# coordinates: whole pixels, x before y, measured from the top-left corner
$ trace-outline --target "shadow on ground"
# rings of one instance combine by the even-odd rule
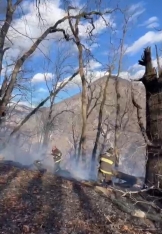
[[[123,225],[131,226],[133,222],[137,228],[140,224],[139,219],[134,219],[116,208],[108,198],[105,198],[94,192],[94,190],[90,188],[73,181],[69,181],[45,172],[34,171],[11,168],[5,169],[5,167],[1,167],[0,174],[0,180],[6,176],[6,183],[1,187],[0,200],[0,234],[10,234],[14,233],[19,234],[25,233],[34,234],[103,234],[116,233],[116,234],[127,233],[132,234],[136,232],[126,231],[122,229]],[[142,230],[139,234],[143,234]]]

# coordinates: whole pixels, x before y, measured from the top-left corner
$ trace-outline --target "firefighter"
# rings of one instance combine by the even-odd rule
[[[134,176],[129,175],[119,171],[117,169],[115,166],[115,159],[116,159],[113,148],[111,148],[105,153],[100,155],[100,158],[98,176],[99,182],[103,184],[104,185],[112,185],[112,179],[115,178],[125,181],[124,185],[126,185],[129,187],[131,187],[135,185],[138,187],[138,183],[140,187],[142,183],[144,179],[145,178],[138,178]]]
[[[52,154],[55,165],[54,164],[55,170],[54,168],[55,172],[58,172],[60,169],[60,163],[62,159],[61,156],[62,158],[62,154],[60,150],[59,150],[55,145],[52,149],[51,155]]]
[[[106,153],[100,155],[99,161],[99,165],[98,178],[100,182],[110,184],[112,180],[112,174],[113,176],[112,170],[113,166],[115,163],[115,157],[113,155],[113,148],[109,148],[106,152]]]

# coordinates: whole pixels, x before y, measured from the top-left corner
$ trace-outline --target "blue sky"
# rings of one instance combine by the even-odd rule
[[[143,50],[147,45],[152,45],[153,58],[155,59],[154,50],[154,46],[156,43],[161,50],[162,34],[158,29],[161,29],[162,21],[161,17],[162,1],[158,1],[157,5],[154,0],[140,1],[131,0],[117,1],[118,0],[113,1],[108,5],[109,1],[105,0],[103,2],[104,6],[113,8],[118,1],[120,7],[127,10],[127,17],[133,15],[129,23],[124,43],[126,51],[123,60],[122,68],[120,76],[126,79],[136,79],[142,76],[143,72],[143,68],[137,65],[137,62],[140,57]],[[61,35],[57,33],[57,35],[51,34],[47,38],[25,64],[24,70],[29,71],[22,74],[22,76],[27,80],[31,79],[30,84],[34,90],[32,94],[32,101],[35,105],[48,95],[48,86],[50,89],[54,81],[56,82],[56,74],[59,74],[58,64],[62,64],[61,75],[60,81],[70,76],[70,75],[77,67],[77,48],[71,43],[63,41],[63,43],[59,41]],[[41,6],[40,10],[44,21],[40,23],[36,15],[36,10],[33,6],[32,1],[24,1],[23,5],[18,10],[10,31],[8,35],[12,42],[11,48],[5,58],[7,62],[11,62],[29,49],[33,42],[47,27],[52,25],[59,19],[65,15],[64,9],[62,7],[61,0],[53,1],[48,0],[46,6]],[[122,35],[123,20],[123,16],[119,11],[111,15],[105,17],[106,21],[110,23],[113,27],[113,33],[104,23],[101,18],[96,20],[96,31],[94,31],[95,37],[93,46],[88,44],[86,30],[89,26],[85,21],[80,27],[80,34],[83,42],[90,50],[94,59],[89,58],[89,74],[91,70],[93,73],[94,79],[103,75],[108,62],[108,56],[113,54],[109,41],[111,36],[114,48],[117,48]],[[78,77],[74,80],[75,84],[71,83],[64,91],[60,92],[56,100],[58,101],[71,96],[79,92],[80,90],[80,78]],[[30,101],[31,97],[30,92],[24,91],[24,98],[20,101],[25,104]],[[72,3],[79,8],[84,5],[84,1],[77,0]],[[45,75],[48,81],[46,83],[44,79]],[[26,87],[29,87],[29,83],[25,83]],[[62,26],[67,29],[67,24]],[[153,62],[154,66],[156,66],[156,61]],[[117,69],[115,69],[113,74],[115,74]],[[17,89],[14,93],[18,93]],[[29,39],[31,36],[33,39]]]

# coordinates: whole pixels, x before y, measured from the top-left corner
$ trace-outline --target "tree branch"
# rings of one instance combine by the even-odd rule
[[[30,112],[24,119],[25,120],[22,120],[20,124],[11,132],[10,137],[18,131],[31,117],[33,115],[38,111],[40,107],[41,107],[52,97],[57,95],[59,91],[63,89],[77,74],[78,76],[79,71],[77,70],[67,81],[62,83],[62,85],[61,85],[56,89],[54,93],[53,92],[40,103],[39,104],[39,105]]]

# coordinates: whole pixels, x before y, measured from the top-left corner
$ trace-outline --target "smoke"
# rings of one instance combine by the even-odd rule
[[[78,161],[75,156],[72,160],[71,158],[70,164],[68,170],[72,178],[77,179],[75,180],[80,180],[95,181],[97,178],[97,160],[96,162],[92,162],[91,159],[91,157],[87,157],[84,161],[80,159],[79,161]],[[65,175],[63,174],[62,174],[63,177]],[[93,171],[92,169],[93,167]],[[64,173],[64,171],[62,172]]]
[[[55,173],[55,164],[53,158],[51,154],[51,147],[41,147],[41,145],[37,143],[33,144],[29,148],[30,142],[29,143],[27,139],[24,145],[22,145],[22,139],[19,138],[19,140],[15,137],[13,137],[10,141],[10,143],[4,149],[2,148],[0,152],[0,156],[6,161],[12,161],[14,166],[16,162],[17,163],[18,163],[24,167],[24,166],[32,170],[38,170],[38,167],[33,163],[37,160],[39,160],[41,164],[41,168],[46,170],[46,171],[51,173]],[[97,161],[95,161],[91,162],[91,156],[86,158],[84,162],[81,160],[78,161],[75,156],[67,158],[69,157],[67,155],[63,155],[63,157],[60,166],[61,170],[56,173],[60,176],[77,180],[88,180],[93,181],[97,179]],[[93,163],[94,168],[93,170],[92,164]]]
[[[24,140],[20,139],[19,140],[15,137],[13,137],[4,149],[1,145],[1,149],[0,153],[2,157],[3,155],[4,160],[9,160],[20,163],[25,166],[28,166],[32,164],[36,160],[42,160],[42,156],[45,150],[40,148],[39,144],[33,144],[33,146],[30,146],[30,142],[26,139],[24,143],[24,145],[22,141]]]
[[[21,146],[15,138],[13,138],[5,149],[1,149],[0,156],[4,158],[4,160],[8,160],[13,161],[13,164],[18,163],[22,165],[23,168],[25,166],[32,170],[38,170],[39,168],[33,163],[38,159],[41,163],[41,169],[45,169],[46,171],[51,173],[56,174],[62,177],[79,181],[97,181],[98,167],[98,159],[93,161],[90,154],[84,161],[80,159],[79,162],[75,156],[73,158],[72,156],[68,157],[67,155],[63,155],[60,167],[62,169],[55,173],[55,164],[52,155],[50,154],[51,150],[51,146],[42,148],[40,144],[32,144],[29,151],[27,147],[29,143],[26,139],[25,145]],[[125,173],[139,177],[144,177],[145,169],[144,154],[142,160],[142,152],[139,151],[137,154],[140,152],[140,160],[136,160],[133,154],[135,151],[133,146],[129,148],[128,152],[122,152],[122,159],[119,166],[118,170]],[[119,182],[115,180],[114,182]]]

